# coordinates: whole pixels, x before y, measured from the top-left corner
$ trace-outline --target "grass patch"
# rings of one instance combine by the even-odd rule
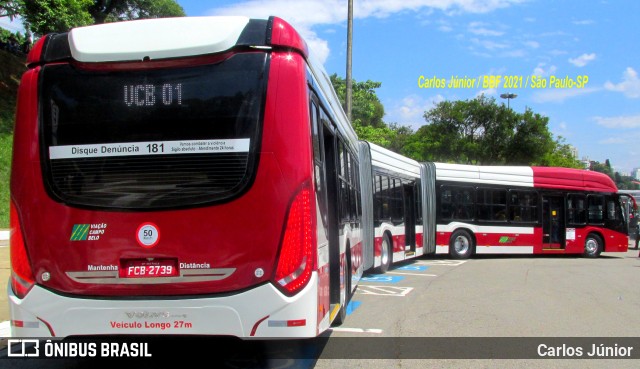
[[[25,59],[18,57],[3,50],[0,50],[0,228],[9,228],[9,209],[10,193],[9,188],[11,165],[14,121],[17,91],[21,76],[26,69],[25,64]]]
[[[10,195],[9,186],[12,150],[12,146],[13,134],[1,133],[0,136],[0,228],[4,229],[9,228],[9,207]]]

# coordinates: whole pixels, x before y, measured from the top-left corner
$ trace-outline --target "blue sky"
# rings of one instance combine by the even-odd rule
[[[626,172],[640,166],[640,123],[640,2],[636,1],[466,0],[354,0],[354,33],[353,76],[357,81],[371,80],[381,82],[382,86],[377,92],[385,108],[385,123],[393,122],[418,128],[425,123],[422,114],[436,103],[445,100],[471,99],[482,93],[505,103],[498,95],[509,92],[519,95],[508,103],[516,112],[528,108],[549,118],[549,127],[555,136],[561,136],[578,149],[579,156],[603,162],[608,158],[617,171]],[[347,0],[198,1],[194,0],[177,0],[188,16],[221,15],[280,16],[298,29],[329,72],[345,77]],[[502,76],[498,88],[485,88],[481,85],[468,88],[419,88],[419,76],[449,80],[453,77],[481,78],[485,76]],[[554,88],[549,85],[552,76],[561,80],[585,75],[589,81],[581,88]],[[504,76],[522,77],[522,87],[504,88]],[[547,82],[547,88],[532,88],[532,75]]]

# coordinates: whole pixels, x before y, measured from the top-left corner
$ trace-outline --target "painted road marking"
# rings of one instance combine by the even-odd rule
[[[361,282],[372,282],[391,283],[397,283],[405,278],[406,277],[398,276],[378,275],[378,276],[361,277]]]
[[[432,274],[428,274],[424,273],[420,274],[416,273],[408,273],[394,272],[388,271],[387,274],[402,275],[422,276],[429,277],[436,277],[439,275]]]
[[[419,265],[409,265],[401,267],[397,268],[392,269],[394,270],[409,271],[423,271],[429,268],[429,266]]]
[[[362,303],[363,302],[357,301],[350,301],[347,306],[347,310],[346,311],[347,315],[349,315],[355,311]]]
[[[368,295],[387,296],[404,297],[410,293],[415,288],[411,287],[382,286],[360,285],[357,290],[358,294]]]
[[[360,333],[370,333],[379,334],[383,333],[383,329],[374,329],[370,328],[370,329],[357,328],[337,327],[332,327],[327,330],[330,330],[336,332]]]
[[[416,261],[415,264],[424,265],[429,265],[454,266],[458,266],[463,264],[467,262],[467,260],[430,260],[426,261]]]

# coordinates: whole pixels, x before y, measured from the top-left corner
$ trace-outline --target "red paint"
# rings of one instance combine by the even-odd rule
[[[273,30],[271,38],[271,46],[281,46],[294,49],[303,54],[306,58],[309,54],[306,43],[295,29],[288,23],[282,19],[274,16],[273,21]]]
[[[534,187],[540,188],[570,190],[587,191],[594,191],[614,193],[618,191],[617,187],[610,177],[602,173],[577,169],[550,167],[532,167],[533,175]]]

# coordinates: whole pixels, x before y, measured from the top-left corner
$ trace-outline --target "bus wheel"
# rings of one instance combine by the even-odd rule
[[[467,230],[456,230],[452,235],[450,239],[450,254],[451,258],[456,259],[468,259],[471,255],[475,246],[474,241],[472,237]]]
[[[334,320],[334,325],[338,326],[344,323],[346,319],[347,311],[347,307],[349,302],[351,291],[351,279],[350,264],[349,259],[351,254],[347,251],[345,257],[345,261],[342,265],[341,269],[341,278],[343,278],[340,288],[340,302],[341,306]]]
[[[383,236],[381,247],[381,264],[379,267],[375,268],[374,272],[378,274],[382,274],[386,272],[389,268],[392,263],[393,254],[392,251],[392,244],[389,237],[386,232]]]
[[[602,238],[595,234],[589,234],[586,239],[585,242],[584,256],[590,258],[597,258],[603,250],[603,243]]]

